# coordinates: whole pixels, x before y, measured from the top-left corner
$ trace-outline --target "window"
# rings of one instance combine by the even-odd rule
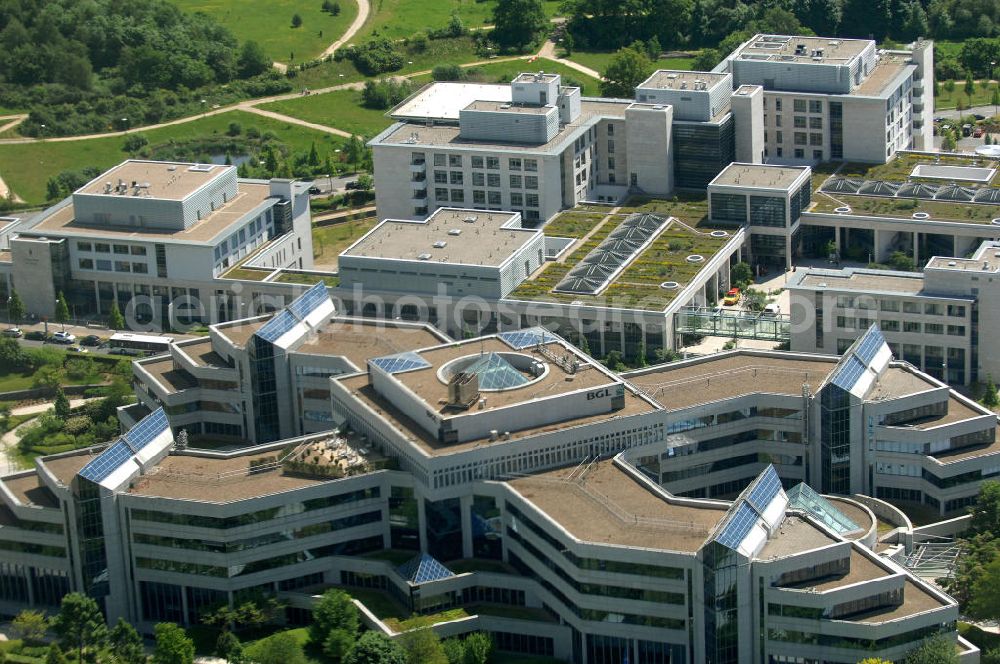
[[[500,173],[487,173],[487,187],[501,187]]]
[[[822,113],[822,100],[809,100],[809,113]]]
[[[880,300],[879,305],[879,310],[887,312],[898,312],[900,308],[899,306],[899,302],[894,300]]]
[[[924,334],[934,334],[939,335],[944,333],[944,326],[939,323],[926,323],[924,326]]]
[[[823,117],[809,117],[809,129],[823,129]]]
[[[807,106],[806,100],[802,99],[793,99],[793,108],[794,112],[799,113],[805,113]]]
[[[444,188],[435,188],[435,199],[442,201],[448,201],[448,189]]]
[[[879,324],[881,329],[886,332],[898,332],[900,328],[899,320],[881,320]]]
[[[614,140],[609,139],[607,143],[607,150],[608,154],[614,154],[615,152],[615,147]]]
[[[484,173],[478,172],[472,172],[472,182],[473,186],[481,187],[485,186],[485,177]]]
[[[823,135],[820,133],[809,133],[809,144],[812,146],[823,146]]]
[[[529,207],[539,207],[539,198],[537,194],[530,194],[530,193],[526,195],[526,205]]]
[[[489,206],[501,206],[501,193],[498,191],[489,191],[488,196]]]
[[[520,171],[522,168],[522,162],[520,158],[508,158],[508,166],[509,170],[515,170]]]
[[[513,188],[518,188],[516,189],[522,188],[522,176],[518,175],[513,175],[513,174],[509,176],[510,180],[510,187]]]
[[[519,193],[512,192],[510,198],[512,207],[519,208],[523,206],[523,194]]]
[[[921,322],[904,321],[903,326],[903,331],[910,333],[920,333],[921,329]]]
[[[95,251],[99,253],[110,253],[110,245],[103,243],[96,243],[95,246]]]
[[[434,182],[441,184],[447,183],[447,171],[436,170],[434,173]]]
[[[796,128],[805,128],[807,124],[806,117],[804,116],[793,116],[793,126]]]
[[[481,156],[471,156],[471,164],[472,168],[480,168],[480,169],[484,167],[484,158]]]
[[[965,305],[947,305],[947,315],[954,317],[965,317]]]
[[[462,171],[450,171],[450,184],[455,185],[460,185],[464,184],[464,179]]]
[[[129,249],[128,245],[115,244],[113,246],[113,250],[115,254],[129,254]]]
[[[775,126],[777,127],[781,127],[782,125],[782,120],[783,116],[779,115],[775,115]]]
[[[537,161],[536,159],[524,159],[524,170],[530,172],[537,172],[538,168]]]
[[[782,99],[780,98],[776,98],[775,101],[775,110],[777,111],[781,111],[782,109]],[[773,78],[772,80],[772,84],[769,86],[765,85],[765,88],[768,88],[773,87]]]
[[[147,253],[146,248],[141,246],[136,246],[132,245],[130,249],[131,251],[131,255],[136,256],[145,256]]]
[[[794,151],[794,156],[796,159],[800,159],[804,158],[804,150],[800,148],[796,148]]]
[[[841,316],[837,316],[837,327],[843,329],[854,329],[856,324],[855,318],[851,317]]]
[[[909,301],[903,301],[903,313],[914,314],[920,313],[919,304],[915,302]]]
[[[614,134],[614,125],[610,123],[607,126],[607,135],[609,136],[613,136]]]
[[[947,325],[947,331],[948,335],[957,336],[965,336],[965,326],[961,325]]]
[[[481,190],[475,190],[471,193],[473,193],[473,204],[485,204],[486,200],[485,191]]]
[[[943,308],[941,304],[937,303],[928,303],[924,305],[924,314],[927,315],[939,316],[943,314]]]
[[[538,190],[538,178],[535,176],[525,176],[524,182],[527,189],[532,190]]]
[[[487,169],[494,170],[498,170],[500,167],[499,157],[486,157],[486,165]]]
[[[80,269],[90,270],[94,269],[94,263],[93,259],[79,259],[79,265]]]
[[[615,165],[615,158],[613,157],[608,157],[607,162],[607,168],[610,170],[614,170],[616,166]]]
[[[453,168],[461,168],[463,164],[463,160],[461,155],[448,155],[448,165]]]
[[[783,132],[781,131],[777,131],[775,132],[776,136],[776,143],[780,144],[783,143]],[[781,156],[780,147],[779,150],[778,155]]]
[[[433,162],[434,166],[446,166],[446,156],[443,154],[435,154]]]
[[[91,243],[87,242],[77,242],[77,249],[80,251],[88,251],[86,252],[92,251],[92,247]]]
[[[465,199],[464,196],[464,190],[460,189],[452,189],[450,198],[451,202],[463,203]]]
[[[813,158],[818,161],[821,161],[823,158],[823,151],[821,150],[813,150]]]
[[[794,132],[794,145],[806,145],[807,141],[807,134],[804,132]]]

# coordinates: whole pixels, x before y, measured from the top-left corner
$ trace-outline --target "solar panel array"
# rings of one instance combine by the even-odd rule
[[[856,194],[900,198],[916,198],[979,203],[994,203],[1000,201],[1000,189],[993,187],[973,187],[951,184],[936,185],[914,181],[909,181],[902,183],[880,180],[862,180],[849,178],[835,177],[828,180],[822,187],[823,192]]]
[[[741,502],[729,518],[719,534],[715,539],[721,544],[733,550],[737,550],[745,537],[749,534],[759,517],[756,511],[746,502]]]
[[[144,418],[124,435],[125,442],[131,447],[133,451],[138,452],[147,445],[157,436],[169,427],[165,413],[162,407],[158,409]]]
[[[782,488],[781,481],[776,471],[773,466],[769,466],[757,480],[747,496],[747,500],[750,504],[758,513],[763,514],[770,502],[778,495]]]
[[[520,386],[529,382],[529,378],[519,371],[500,355],[496,353],[490,353],[480,358],[462,371],[477,375],[480,389],[493,390],[502,390]]]
[[[583,258],[552,290],[556,291],[583,294],[595,294],[607,285],[612,279],[659,230],[666,221],[662,218],[655,215],[638,213],[629,216],[596,247]]]
[[[431,366],[429,362],[416,353],[411,351],[407,351],[402,353],[375,358],[368,361],[391,374],[403,371],[426,368]]]
[[[871,364],[880,350],[887,343],[880,329],[874,323],[856,343],[847,351],[832,375],[830,382],[835,385],[847,391],[851,390],[867,369],[871,368]]]
[[[540,327],[534,327],[521,330],[497,333],[497,337],[502,341],[516,350],[520,350],[541,344],[545,344],[556,340],[557,337],[544,328]]]
[[[419,584],[451,577],[455,574],[427,553],[421,553],[397,568],[397,572],[405,579],[414,584]]]
[[[866,364],[870,364],[877,354],[882,345],[885,343],[885,339],[880,329],[873,324],[862,337],[856,348],[855,352],[860,360]]]
[[[866,366],[857,357],[852,354],[843,358],[832,379],[831,383],[847,391],[851,390],[866,370]]]
[[[87,463],[79,473],[79,476],[99,484],[133,456],[133,452],[123,440],[119,439],[94,459]]]
[[[266,341],[273,343],[289,331],[300,321],[306,318],[321,304],[329,298],[328,290],[325,284],[321,282],[313,286],[273,317],[257,331],[256,335]]]

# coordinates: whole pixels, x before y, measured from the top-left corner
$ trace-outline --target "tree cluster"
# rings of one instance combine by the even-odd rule
[[[977,502],[970,508],[971,516],[970,528],[960,537],[962,551],[953,577],[941,580],[945,589],[957,599],[966,615],[978,620],[995,620],[1000,617],[1000,481],[985,481],[981,486]]]
[[[373,76],[383,73],[397,70],[402,68],[405,61],[400,50],[393,41],[385,37],[376,37],[358,46],[353,45],[338,50],[335,54],[335,60],[349,59],[360,72],[367,76]]]
[[[412,91],[412,85],[408,79],[383,79],[376,81],[370,79],[366,81],[362,94],[362,103],[365,107],[380,110],[387,110],[404,100]]]
[[[0,4],[0,36],[5,46],[0,52],[0,105],[29,108],[32,113],[20,131],[28,135],[59,135],[82,131],[99,131],[150,122],[172,115],[173,107],[193,91],[259,76],[272,66],[259,45],[249,41],[240,47],[230,32],[203,13],[187,14],[165,0],[125,4],[111,0],[27,0]]]

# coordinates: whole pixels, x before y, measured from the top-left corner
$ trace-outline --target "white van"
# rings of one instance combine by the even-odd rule
[[[780,305],[776,303],[768,303],[764,308],[762,312],[762,316],[770,316],[772,317],[780,315],[781,311],[780,309]]]

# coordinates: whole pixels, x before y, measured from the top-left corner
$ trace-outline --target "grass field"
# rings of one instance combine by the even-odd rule
[[[89,140],[0,145],[0,174],[12,190],[30,203],[44,203],[46,196],[46,183],[48,178],[63,171],[91,166],[105,169],[122,161],[129,155],[122,151],[123,136],[113,136]],[[243,128],[256,127],[262,132],[272,132],[294,151],[308,150],[314,141],[319,149],[340,144],[342,140],[329,134],[239,111],[232,111],[181,124],[143,132],[152,146],[172,140],[178,141],[225,133],[230,122],[239,122]]]
[[[345,222],[329,226],[313,228],[313,242],[314,264],[315,269],[331,270],[336,269],[338,255],[351,244],[374,227],[377,222],[376,217],[365,219]]]
[[[210,16],[229,29],[240,41],[251,40],[258,41],[272,59],[286,63],[316,58],[345,32],[357,14],[358,8],[356,0],[338,0],[342,12],[336,17],[321,10],[322,2],[303,3],[297,0],[277,0],[237,3],[232,0],[172,0],[175,5],[189,13],[202,12]],[[299,29],[291,27],[292,16],[297,13],[304,21]],[[289,57],[294,52],[294,60]]]
[[[290,100],[261,105],[262,109],[273,111],[312,122],[334,127],[355,134],[372,137],[391,124],[392,120],[385,115],[386,111],[369,109],[361,105],[361,92],[357,90],[341,90],[319,95],[311,95]]]
[[[568,59],[572,60],[597,71],[603,75],[609,63],[615,54],[613,51],[573,51]],[[666,69],[687,70],[691,69],[694,58],[661,58],[654,63],[656,69]]]
[[[954,88],[949,93],[946,82],[941,82],[934,100],[935,110],[956,109],[958,100],[962,102],[963,108],[970,108],[970,106],[982,106],[991,104],[993,91],[997,89],[997,83],[987,84],[978,80],[975,85],[975,89],[970,102],[970,98],[965,92],[965,80],[954,81]]]
[[[457,11],[466,27],[472,29],[480,28],[492,22],[492,12],[497,0],[371,0],[372,11],[368,22],[359,35],[361,40],[368,36],[376,34],[394,39],[406,38],[418,31],[444,28],[448,25],[452,13]],[[544,12],[550,17],[558,15],[560,0],[542,0]]]

